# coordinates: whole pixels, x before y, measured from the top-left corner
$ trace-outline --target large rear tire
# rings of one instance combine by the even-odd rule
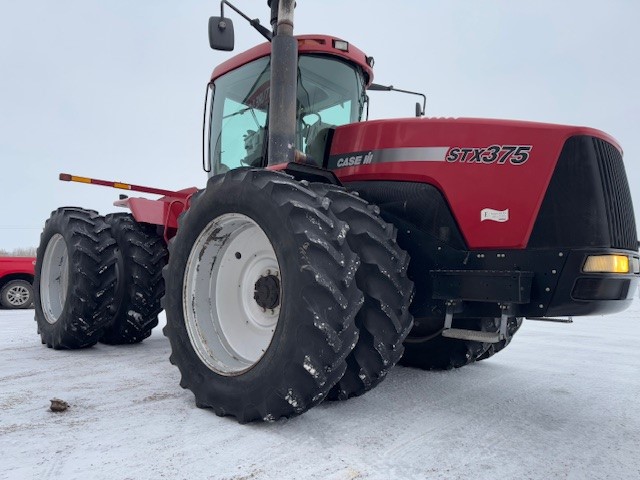
[[[160,304],[164,291],[164,281],[162,275],[162,269],[166,263],[167,253],[163,238],[158,234],[154,225],[137,223],[129,213],[116,213],[105,216],[105,221],[110,225],[111,233],[117,244],[117,275],[118,281],[115,301],[111,309],[113,320],[100,339],[102,343],[115,345],[138,343],[151,335],[153,329],[158,323],[158,315],[162,309]]]
[[[171,361],[182,373],[181,385],[194,393],[197,407],[211,407],[219,416],[232,415],[241,423],[257,420],[271,421],[300,414],[324,400],[328,392],[344,374],[347,356],[356,344],[358,336],[354,318],[364,299],[354,280],[359,260],[346,245],[345,237],[348,227],[331,213],[328,200],[303,187],[289,176],[265,170],[237,169],[210,179],[205,191],[192,201],[191,207],[181,218],[177,235],[169,245],[170,255],[165,274],[166,293],[163,301],[168,321],[164,331],[171,344]]]
[[[491,344],[443,337],[440,330],[426,335],[421,334],[415,327],[404,342],[405,351],[400,363],[405,366],[414,367],[429,370],[445,370],[462,367],[474,362],[487,351]],[[454,320],[457,328],[461,328],[482,331],[496,331],[493,318],[470,318]]]
[[[331,211],[350,227],[346,237],[349,246],[360,258],[360,265],[356,273],[356,283],[364,295],[364,304],[357,314],[355,322],[360,334],[358,342],[352,353],[347,358],[347,369],[343,377],[330,392],[328,398],[332,400],[343,400],[363,394],[376,386],[385,378],[387,373],[401,358],[404,350],[403,343],[413,324],[413,318],[408,310],[413,296],[413,283],[407,277],[409,255],[396,244],[396,228],[382,219],[379,214],[379,208],[340,187],[324,184],[311,184],[311,188],[317,193],[331,200]]]
[[[37,254],[34,285],[35,313],[39,333],[44,344],[55,349],[78,349],[96,344],[111,320],[109,308],[113,304],[116,285],[116,271],[115,242],[104,219],[93,211],[72,207],[63,207],[53,212],[45,224]]]
[[[0,305],[8,309],[27,309],[33,302],[33,289],[32,284],[25,280],[15,279],[6,283],[0,291]]]

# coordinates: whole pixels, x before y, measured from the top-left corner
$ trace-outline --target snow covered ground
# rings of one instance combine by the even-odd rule
[[[31,311],[0,311],[0,478],[5,479],[304,479],[394,479],[398,478],[477,479],[625,479],[640,478],[640,300],[631,309],[617,316],[581,318],[570,325],[527,321],[511,345],[493,359],[455,371],[429,373],[397,366],[382,385],[364,396],[341,403],[325,403],[298,418],[273,424],[238,425],[235,421],[195,407],[191,393],[180,388],[178,370],[169,363],[169,343],[159,328],[141,345],[118,347],[100,345],[83,351],[55,351],[41,346]],[[48,401],[56,396],[72,405],[65,413],[50,413]]]

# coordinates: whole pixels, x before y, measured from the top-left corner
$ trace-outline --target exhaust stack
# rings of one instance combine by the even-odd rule
[[[295,162],[295,152],[296,114],[298,49],[297,40],[293,37],[295,0],[271,0],[268,2],[271,9],[271,22],[274,34],[271,44],[271,78],[269,115],[268,166],[288,162]]]

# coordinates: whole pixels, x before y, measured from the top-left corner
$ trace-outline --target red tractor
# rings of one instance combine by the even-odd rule
[[[620,147],[612,137],[594,129],[537,123],[475,119],[425,119],[422,105],[416,107],[417,118],[367,121],[368,90],[392,90],[373,83],[373,59],[344,40],[324,35],[293,36],[294,0],[270,0],[272,32],[240,12],[268,41],[223,63],[214,70],[207,90],[204,124],[204,169],[210,173],[206,188],[175,192],[64,175],[60,178],[162,195],[159,200],[123,197],[116,204],[132,211],[104,216],[79,208],[58,208],[45,225],[37,257],[35,288],[37,323],[42,342],[53,348],[84,348],[99,341],[111,344],[140,342],[149,335],[164,307],[172,361],[182,373],[181,385],[194,393],[197,405],[244,422],[295,416],[327,399],[346,399],[374,388],[397,362],[425,369],[447,369],[486,359],[507,346],[525,318],[558,320],[562,317],[619,312],[629,306],[637,286],[640,269],[634,214]],[[209,19],[210,46],[224,50],[233,49],[233,23],[222,15]]]

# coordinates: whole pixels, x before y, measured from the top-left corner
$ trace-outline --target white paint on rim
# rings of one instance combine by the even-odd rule
[[[280,278],[280,270],[274,249],[266,234],[256,222],[249,217],[238,213],[229,213],[217,217],[206,226],[195,241],[188,258],[183,281],[183,313],[190,342],[201,361],[213,372],[227,376],[238,375],[252,368],[263,356],[272,341],[278,321],[280,310],[279,305],[273,310],[264,310],[257,303],[254,296],[256,282],[262,277],[272,275]],[[282,300],[282,285],[279,293]]]
[[[69,277],[69,258],[68,251],[65,240],[61,234],[56,234],[52,236],[47,245],[43,259],[40,280],[40,286],[41,307],[46,320],[50,324],[56,323],[63,311],[67,296]]]

